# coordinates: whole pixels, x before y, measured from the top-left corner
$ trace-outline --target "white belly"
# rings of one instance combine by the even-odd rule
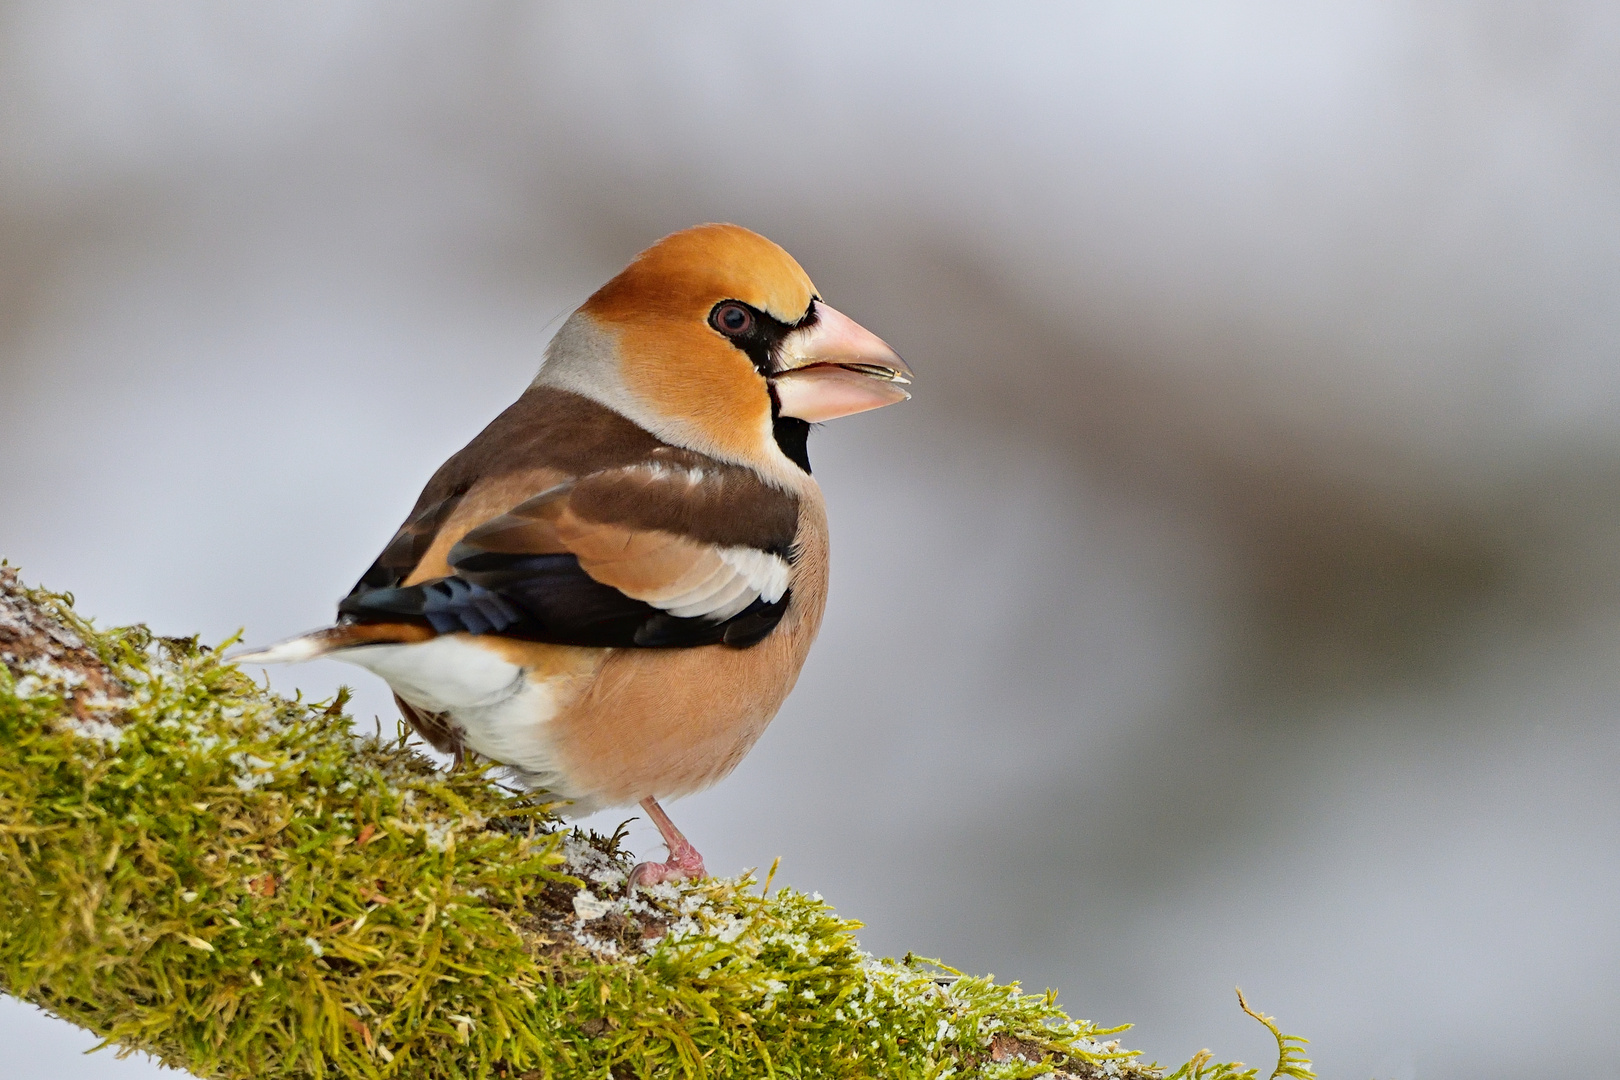
[[[462,635],[446,635],[422,643],[369,645],[340,650],[331,657],[361,666],[382,677],[403,700],[426,712],[445,714],[469,751],[511,767],[519,783],[531,788],[542,788],[566,798],[574,796],[558,766],[548,725],[559,709],[560,680],[533,679],[524,669],[475,644]]]

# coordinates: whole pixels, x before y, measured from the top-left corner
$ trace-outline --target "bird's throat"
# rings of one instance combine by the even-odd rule
[[[804,420],[775,414],[773,418],[773,431],[775,440],[784,455],[807,474],[811,474],[811,468],[808,457],[807,444],[810,424]]]

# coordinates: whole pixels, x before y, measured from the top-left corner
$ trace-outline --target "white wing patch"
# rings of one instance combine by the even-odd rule
[[[713,549],[719,558],[720,566],[701,582],[677,595],[647,601],[654,606],[678,617],[705,617],[721,622],[742,611],[759,598],[770,604],[779,601],[788,588],[790,567],[782,557],[754,548],[742,546]]]
[[[720,557],[725,563],[747,579],[756,596],[768,603],[776,603],[788,589],[791,568],[786,560],[774,554],[751,547],[741,546],[719,549]]]
[[[651,461],[627,466],[624,470],[644,473],[654,480],[662,480],[680,478],[690,487],[700,485],[708,474],[700,467],[662,461]]]

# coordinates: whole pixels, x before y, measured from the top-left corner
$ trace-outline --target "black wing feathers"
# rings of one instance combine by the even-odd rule
[[[744,649],[764,639],[780,620],[792,595],[789,591],[773,604],[758,600],[725,622],[673,616],[587,576],[573,554],[511,556],[484,554],[458,564],[458,575],[412,586],[375,589],[353,594],[339,604],[340,615],[360,621],[422,620],[439,633],[497,633],[507,637],[557,644],[598,647],[686,648],[717,643]]]

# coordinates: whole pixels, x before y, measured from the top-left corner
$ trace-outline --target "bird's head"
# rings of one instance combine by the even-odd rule
[[[881,340],[821,300],[807,274],[785,250],[760,235],[735,225],[709,224],[674,233],[644,251],[575,312],[555,337],[536,383],[572,390],[607,405],[669,442],[787,479],[809,471],[803,445],[810,424],[906,400],[911,373],[899,356]]]

